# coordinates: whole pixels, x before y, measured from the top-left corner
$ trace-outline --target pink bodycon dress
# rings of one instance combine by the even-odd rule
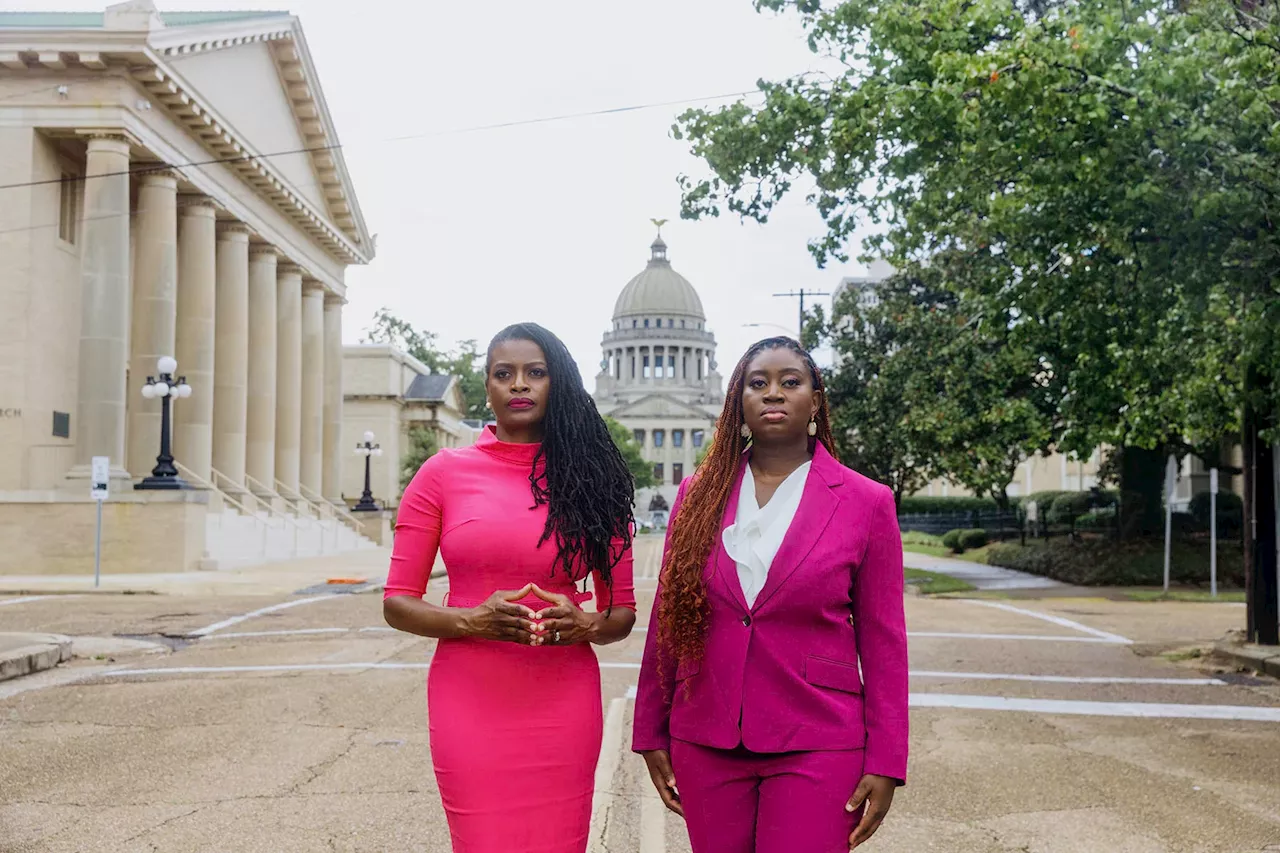
[[[426,678],[430,747],[455,853],[583,853],[587,848],[594,775],[602,737],[602,697],[598,662],[590,644],[536,647],[478,639],[440,639]],[[538,445],[501,443],[490,426],[472,448],[441,450],[424,464],[405,492],[399,508],[393,554],[383,598],[399,595],[423,596],[438,549],[447,567],[450,588],[445,603],[452,607],[475,607],[497,590],[517,590],[530,582],[583,602],[592,596],[577,589],[560,567],[553,572],[555,537],[538,547],[547,516],[546,504],[535,508],[529,479]],[[596,610],[611,606],[635,609],[632,556],[629,549],[612,571],[612,591],[595,576]],[[532,596],[521,602],[536,610],[552,606]]]

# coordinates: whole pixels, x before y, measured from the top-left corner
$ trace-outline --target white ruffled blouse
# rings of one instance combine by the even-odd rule
[[[735,561],[742,590],[748,607],[752,606],[765,583],[772,563],[798,508],[812,461],[801,465],[784,480],[763,508],[757,505],[754,478],[749,463],[746,467],[741,486],[735,521],[723,530],[723,543],[727,553]]]

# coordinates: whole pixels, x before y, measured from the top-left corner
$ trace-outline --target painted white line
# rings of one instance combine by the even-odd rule
[[[961,599],[971,604],[997,609],[1045,621],[1103,639],[1109,642],[1121,644],[1132,644],[1132,640],[1119,635],[1092,628],[1070,619],[1014,606],[1007,603],[974,599]]]
[[[640,834],[639,853],[666,853],[665,834],[666,808],[650,783],[641,780],[640,784],[647,789],[640,796]]]
[[[122,677],[143,676],[236,673],[265,672],[293,672],[335,670],[397,669],[427,669],[430,664],[417,662],[360,662],[356,663],[263,665],[218,666],[196,667],[180,667],[145,669],[120,669],[101,673],[105,677]]]
[[[0,700],[4,700],[25,692],[65,685],[88,680],[100,674],[106,666],[93,666],[89,667],[57,667],[0,683]]]
[[[60,598],[67,599],[80,597],[75,595],[32,595],[4,600],[0,600],[0,606],[7,606],[55,598]]]
[[[601,669],[641,669],[641,664],[639,663],[625,662],[600,662],[599,665]]]
[[[1280,707],[1109,702],[1036,699],[954,694],[911,693],[910,706],[916,708],[946,708],[1051,714],[1141,718],[1174,718],[1280,722]]]
[[[226,628],[265,614],[323,600],[334,600],[335,596],[330,594],[325,594],[302,599],[288,601],[262,608],[209,625],[191,632],[186,636],[193,637],[204,637]]]
[[[1117,645],[1128,641],[1111,640],[1095,637],[1084,637],[1065,635],[1060,636],[1048,635],[994,634],[955,632],[929,632],[908,632],[908,637],[985,640],[1039,641],[1054,642],[1089,643]]]
[[[300,629],[269,631],[228,633],[206,637],[207,640],[221,640],[237,638],[265,637],[343,633],[347,633],[352,629],[342,628],[311,628],[309,629]]]
[[[1037,635],[952,632],[908,631],[908,637],[989,640],[997,640],[1102,643],[1111,644],[1131,644],[1130,640],[1118,637],[1114,639],[1106,639],[1099,637],[1080,637],[1069,635]],[[647,633],[647,627],[634,627],[632,633]]]
[[[375,626],[371,627],[363,627],[358,630],[362,633],[369,632],[386,632],[395,633],[397,629],[386,626]]]
[[[626,698],[614,698],[609,704],[604,722],[601,750],[594,778],[594,793],[588,840],[588,853],[607,853],[607,835],[614,801],[613,780],[620,762],[623,732],[627,702]]]
[[[625,698],[631,700],[637,699],[638,693],[638,689],[637,685],[631,685],[628,689],[624,697]]]
[[[917,678],[940,678],[974,680],[985,680],[1079,684],[1123,684],[1197,686],[1225,686],[1226,682],[1215,678],[1176,678],[1142,677],[1077,676],[1038,675],[970,672],[926,671],[911,670],[909,676]]]

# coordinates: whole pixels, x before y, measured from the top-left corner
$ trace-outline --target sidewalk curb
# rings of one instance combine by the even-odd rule
[[[1280,678],[1280,647],[1239,644],[1224,642],[1220,642],[1214,645],[1216,651],[1238,665],[1273,677]]]
[[[0,638],[22,638],[24,645],[0,652],[0,682],[50,669],[72,658],[72,641],[70,637],[53,634],[0,634]]]

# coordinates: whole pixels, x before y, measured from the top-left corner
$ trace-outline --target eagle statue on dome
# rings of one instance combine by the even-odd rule
[[[660,237],[661,227],[664,225],[670,220],[666,219],[650,219],[651,223],[655,225],[658,230],[658,234]]]

